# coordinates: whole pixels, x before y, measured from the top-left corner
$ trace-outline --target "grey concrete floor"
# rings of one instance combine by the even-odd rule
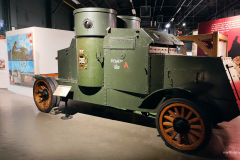
[[[184,160],[191,159],[240,159],[240,116],[229,122],[223,122],[213,129],[213,133],[212,138],[208,146],[203,150],[197,154],[193,155],[183,154],[168,148],[159,136],[155,124],[154,117],[147,117],[137,114],[112,108],[73,101],[69,101],[70,111],[73,115],[73,119],[69,120],[60,120],[63,114],[53,115],[39,112],[32,98],[16,94],[4,89],[0,89],[0,160],[16,160],[21,159],[28,160],[33,159],[54,160],[89,159],[93,160],[97,159],[110,160],[120,159],[127,160],[145,160],[157,159],[161,160],[170,159],[180,159]],[[65,107],[62,101],[60,107]]]

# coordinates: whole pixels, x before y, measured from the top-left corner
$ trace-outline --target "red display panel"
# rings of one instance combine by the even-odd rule
[[[234,16],[232,17],[224,18],[222,19],[199,23],[198,30],[198,34],[210,34],[214,32],[214,31],[218,31],[221,33],[219,34],[228,35],[229,39],[228,46],[228,56],[233,58],[237,56],[240,56],[240,16]],[[198,46],[198,56],[208,56],[201,50]]]

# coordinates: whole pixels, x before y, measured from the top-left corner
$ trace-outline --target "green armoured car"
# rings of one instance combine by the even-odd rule
[[[67,101],[69,99],[107,106],[126,109],[135,111],[139,111],[145,114],[150,113],[156,113],[156,126],[160,135],[167,145],[172,148],[184,152],[190,152],[197,151],[204,147],[210,140],[212,123],[217,123],[231,120],[239,115],[239,104],[238,85],[239,79],[233,66],[232,58],[226,57],[197,57],[185,56],[178,54],[177,47],[184,44],[173,35],[140,28],[140,18],[129,16],[117,16],[117,14],[113,9],[93,8],[83,8],[74,10],[75,22],[75,30],[76,36],[72,41],[69,48],[58,51],[58,75],[54,77],[39,75],[35,75],[35,81],[33,89],[34,100],[39,110],[43,112],[50,112],[52,108],[58,106],[61,100]],[[65,98],[57,96],[54,93],[57,88],[70,85],[71,89]],[[125,28],[118,28],[120,26]]]

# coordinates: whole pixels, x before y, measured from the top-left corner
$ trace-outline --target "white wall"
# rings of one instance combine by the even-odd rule
[[[5,71],[0,71],[0,88],[8,88],[9,84],[9,79],[8,76],[9,78],[8,74],[9,76],[8,69],[8,61],[7,48],[7,44],[6,39],[0,39],[0,59],[5,59],[5,69],[6,67]]]
[[[57,56],[57,51],[65,48],[69,47],[72,39],[75,35],[74,31],[69,31],[53,29],[36,27],[29,27],[31,28],[20,29],[6,32],[6,37],[21,34],[31,33],[32,31],[33,37],[33,45],[34,67],[34,74],[43,74],[54,73],[58,73],[58,67],[57,60],[55,59]],[[32,97],[32,88],[19,86],[15,85],[9,85],[9,90],[14,92],[20,94]],[[9,84],[9,80],[8,78],[8,82]],[[6,71],[9,72],[9,70]]]
[[[74,31],[69,31],[53,29],[34,27],[33,40],[34,56],[35,70],[35,74],[43,74],[54,73],[58,73],[58,67],[57,60],[55,59],[57,56],[57,51],[65,48],[69,47],[72,39],[75,35]]]

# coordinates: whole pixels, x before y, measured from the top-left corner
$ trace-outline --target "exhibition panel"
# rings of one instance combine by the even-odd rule
[[[34,74],[34,67],[33,46],[33,38],[32,33],[27,33],[25,34],[21,34],[7,37],[8,54],[9,66],[9,76],[11,76],[10,83],[12,85],[17,85],[29,87],[33,86],[34,80],[33,78]]]
[[[27,87],[32,87],[34,83],[34,77],[33,79],[34,74],[58,73],[58,64],[56,59],[58,50],[65,48],[69,45],[69,43],[74,36],[74,32],[61,30],[34,27],[24,29],[14,30],[6,32],[7,39],[8,57],[9,71],[7,71],[9,74],[9,81],[10,85],[7,86],[9,90],[19,94],[27,95],[32,97],[32,91]],[[21,85],[23,87],[17,87]],[[65,37],[62,39],[60,38]]]

